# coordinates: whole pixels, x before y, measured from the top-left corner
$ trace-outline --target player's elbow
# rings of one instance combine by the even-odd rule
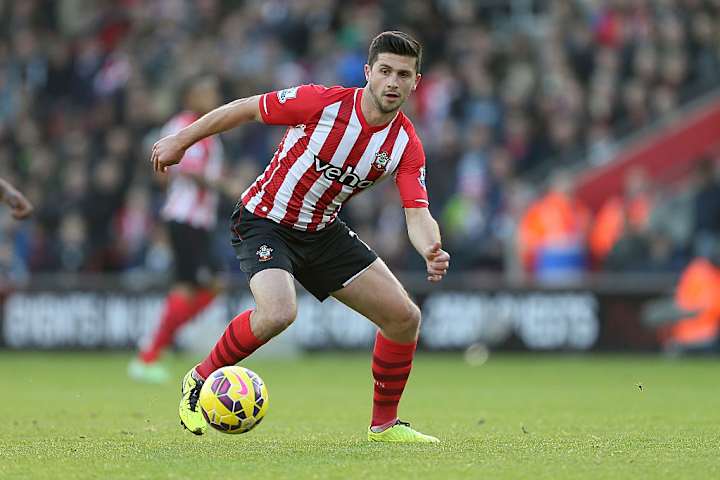
[[[236,126],[253,121],[261,121],[262,117],[261,116],[259,104],[260,99],[260,95],[242,98],[234,100],[219,108],[219,110],[225,111],[225,118],[229,119],[233,126]]]
[[[434,220],[427,207],[423,207],[421,208],[405,208],[404,211],[406,219],[408,226],[416,224],[424,223],[428,221],[434,221]]]
[[[247,101],[248,112],[247,113],[247,121],[253,121],[262,122],[262,115],[260,110],[260,106],[262,95],[255,95],[246,99]]]

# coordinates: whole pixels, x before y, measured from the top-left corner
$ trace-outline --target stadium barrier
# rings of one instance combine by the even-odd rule
[[[432,350],[458,350],[477,344],[495,349],[546,351],[629,350],[653,351],[658,348],[656,331],[641,324],[640,313],[645,302],[671,293],[675,278],[670,277],[594,276],[572,285],[540,285],[493,276],[470,274],[451,275],[438,286],[430,286],[421,275],[401,275],[404,284],[421,307],[423,314],[420,348]],[[5,349],[130,349],[148,339],[156,325],[165,295],[162,282],[111,277],[34,278],[31,285],[1,295],[0,344]],[[298,319],[276,342],[287,350],[366,349],[373,343],[375,328],[364,318],[332,299],[321,304],[299,288]],[[178,348],[205,351],[219,337],[228,321],[238,313],[252,306],[252,299],[243,281],[237,281],[198,318],[182,330],[176,342]]]

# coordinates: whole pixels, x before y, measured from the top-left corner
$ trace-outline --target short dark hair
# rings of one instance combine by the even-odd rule
[[[376,36],[372,41],[369,48],[368,59],[368,65],[372,66],[380,53],[390,53],[403,56],[414,57],[416,60],[416,73],[420,72],[422,57],[422,47],[419,42],[409,35],[400,31],[385,31]]]

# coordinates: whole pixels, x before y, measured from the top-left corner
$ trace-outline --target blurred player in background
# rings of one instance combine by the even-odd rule
[[[8,182],[0,177],[0,201],[6,204],[11,210],[12,216],[17,219],[24,219],[31,215],[33,208],[32,204],[16,189]]]
[[[221,285],[216,275],[218,261],[212,256],[211,233],[216,226],[217,208],[220,194],[223,159],[222,145],[218,137],[208,137],[196,143],[184,153],[181,164],[170,169],[167,197],[160,215],[166,222],[175,260],[175,280],[165,302],[161,318],[151,342],[140,351],[138,357],[130,363],[128,371],[132,379],[152,383],[160,383],[169,379],[168,371],[158,362],[159,355],[173,340],[178,330],[202,311],[213,301]],[[163,129],[163,135],[171,135],[178,132],[218,106],[221,100],[218,79],[207,74],[189,79],[182,93],[183,111],[171,119]]]
[[[429,211],[425,180],[425,154],[411,122],[399,109],[420,81],[421,45],[403,32],[383,32],[372,41],[365,70],[367,85],[363,88],[325,87],[317,85],[305,85],[234,101],[215,110],[174,135],[163,138],[154,145],[151,160],[157,172],[186,159],[186,150],[209,136],[254,120],[289,127],[268,167],[243,194],[232,217],[232,240],[243,270],[248,276],[257,308],[238,314],[205,360],[187,373],[183,381],[180,414],[182,424],[195,434],[202,434],[208,428],[197,404],[202,383],[215,369],[239,362],[295,321],[297,310],[294,278],[321,301],[331,295],[378,325],[371,370],[375,380],[372,419],[367,434],[370,441],[397,442],[438,442],[437,438],[418,432],[397,418],[398,405],[410,373],[420,325],[420,311],[382,260],[337,217],[343,202],[384,179],[394,178],[401,196],[411,243],[425,260],[429,282],[441,281],[449,265],[449,255],[442,250],[439,228]]]

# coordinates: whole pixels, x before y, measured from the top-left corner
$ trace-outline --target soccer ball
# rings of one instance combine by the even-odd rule
[[[239,366],[226,366],[215,371],[207,378],[200,392],[199,403],[203,415],[210,426],[224,433],[234,434],[247,432],[260,423],[266,413],[268,406],[268,391],[263,381],[257,374],[250,370]]]

